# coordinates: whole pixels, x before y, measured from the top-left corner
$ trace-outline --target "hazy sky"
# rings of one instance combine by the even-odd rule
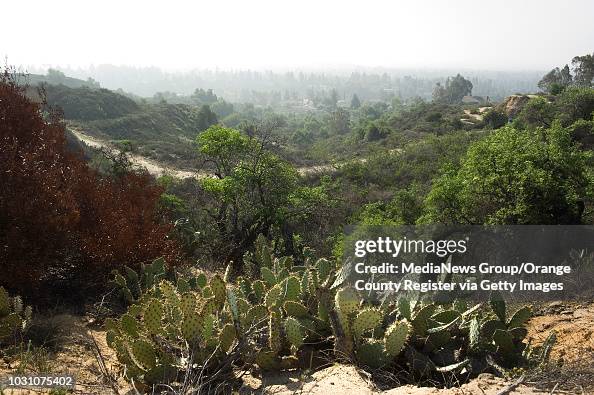
[[[445,0],[234,0],[186,1],[176,0],[26,1],[2,0],[2,25],[4,34],[0,40],[0,56],[7,56],[9,65],[30,65],[84,66],[103,63],[158,66],[170,69],[205,68],[239,69],[252,68],[260,69],[359,66],[502,69],[547,69],[569,62],[572,56],[594,52],[594,0],[499,0],[495,1]]]

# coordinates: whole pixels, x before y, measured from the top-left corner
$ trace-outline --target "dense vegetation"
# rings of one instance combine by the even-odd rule
[[[138,105],[133,100],[106,89],[92,89],[88,87],[70,88],[64,85],[44,85],[46,98],[48,102],[64,111],[64,116],[68,119],[86,121],[109,118],[116,118],[138,110]]]
[[[389,385],[404,382],[425,382],[448,386],[486,372],[500,374],[510,367],[533,368],[546,364],[555,338],[552,334],[541,347],[532,347],[524,341],[527,332],[525,326],[531,315],[530,308],[522,307],[511,312],[499,295],[492,295],[489,310],[461,301],[437,304],[401,297],[376,305],[363,298],[349,286],[339,288],[345,279],[334,262],[323,259],[315,260],[309,253],[301,263],[288,256],[278,258],[271,254],[271,245],[260,235],[254,253],[246,255],[246,262],[255,270],[249,276],[230,281],[228,270],[223,278],[217,274],[210,279],[204,275],[171,277],[162,269],[163,261],[156,261],[140,273],[128,270],[126,275],[116,274],[119,291],[131,305],[121,319],[107,321],[107,340],[126,369],[126,376],[139,391],[160,391],[165,385],[182,394],[196,389],[203,393],[212,393],[216,387],[230,393],[233,386],[233,367],[266,371],[317,367],[332,360],[354,363],[372,372],[390,376]]]
[[[246,104],[228,105],[211,90],[196,89],[190,96],[165,94],[150,102],[136,101],[137,108],[124,115],[78,123],[84,128],[117,143],[126,142],[133,151],[179,166],[201,168],[216,174],[216,179],[201,181],[163,178],[170,215],[184,241],[185,249],[208,261],[220,259],[219,250],[227,251],[224,260],[240,264],[242,254],[250,248],[258,233],[280,240],[281,251],[290,255],[298,252],[302,245],[314,246],[320,253],[329,254],[340,239],[341,227],[348,222],[411,224],[430,221],[482,223],[585,223],[590,213],[590,161],[585,148],[592,144],[591,125],[594,107],[591,87],[571,83],[554,95],[528,97],[511,110],[503,105],[479,110],[478,106],[460,104],[461,98],[472,93],[473,84],[459,74],[436,86],[432,103],[421,100],[368,102],[354,94],[348,106],[339,105],[337,96],[327,98],[316,110],[305,113],[283,113],[270,108]],[[489,177],[492,163],[501,161],[499,176],[509,184],[502,190],[501,181]],[[295,168],[325,164],[325,175],[306,170],[299,173]],[[489,178],[489,185],[480,186],[466,181],[478,178]],[[464,208],[486,207],[483,213],[467,213]],[[585,66],[577,69],[575,80],[584,80]],[[490,195],[489,201],[477,201],[475,196]],[[533,167],[525,168],[524,161],[533,162]],[[214,127],[202,132],[217,122],[225,127]],[[508,182],[511,173],[518,182]],[[75,97],[80,91],[70,90]],[[552,205],[553,211],[542,210]],[[517,154],[525,149],[525,157]],[[120,100],[132,100],[120,95]]]
[[[399,99],[391,96],[373,102],[362,91],[341,102],[337,91],[323,93],[311,111],[301,112],[245,103],[230,104],[208,89],[196,89],[188,96],[165,93],[147,100],[90,86],[47,85],[45,89],[50,106],[32,101],[7,70],[0,80],[0,267],[5,275],[0,278],[0,346],[24,340],[32,314],[14,294],[39,307],[56,295],[73,304],[97,297],[97,292],[108,290],[112,316],[105,320],[108,345],[115,350],[125,377],[139,390],[209,391],[220,385],[229,385],[234,368],[274,370],[310,367],[321,354],[332,360],[347,360],[396,382],[427,382],[445,386],[458,384],[483,372],[502,373],[541,366],[547,361],[554,336],[537,349],[524,342],[530,310],[521,306],[513,314],[495,293],[488,308],[450,300],[435,303],[418,297],[386,299],[379,304],[343,285],[348,263],[340,261],[344,226],[352,223],[396,225],[438,223],[489,224],[592,224],[593,192],[594,94],[590,56],[574,58],[574,69],[554,70],[543,79],[544,94],[511,96],[500,104],[463,104],[463,98],[472,94],[474,83],[459,74],[434,87],[433,101]],[[125,155],[107,153],[110,168],[94,169],[66,139],[67,127],[56,107],[61,107],[69,127],[76,126],[147,156],[179,165],[199,164],[209,176],[183,179],[165,175],[157,179],[131,168]]]
[[[209,89],[197,89],[189,96],[168,93],[149,100],[92,87],[69,88],[63,85],[49,85],[45,87],[50,105],[62,108],[70,123],[129,150],[171,164],[202,169],[215,175],[203,180],[164,178],[158,181],[166,191],[160,200],[187,254],[206,262],[233,261],[240,271],[243,254],[251,249],[258,233],[276,240],[278,252],[298,256],[306,245],[313,247],[321,254],[330,254],[340,243],[342,226],[350,222],[411,224],[428,222],[505,223],[589,223],[591,216],[591,161],[588,149],[592,144],[592,114],[594,103],[589,56],[574,58],[574,69],[548,73],[541,84],[550,94],[520,97],[512,109],[509,102],[483,108],[460,103],[462,97],[472,94],[473,83],[459,74],[434,87],[434,101],[392,99],[381,101],[367,101],[364,94],[354,94],[347,105],[339,103],[337,92],[332,92],[311,111],[290,113],[251,104],[228,104]],[[566,82],[560,89],[548,89],[550,84]],[[494,163],[499,172],[491,174]]]
[[[112,269],[125,263],[134,267],[147,260],[160,256],[167,256],[172,265],[180,260],[174,241],[166,239],[170,226],[162,222],[157,210],[157,202],[162,191],[147,174],[129,172],[112,179],[102,177],[88,166],[78,154],[67,150],[64,125],[56,113],[42,111],[43,107],[30,101],[6,69],[0,78],[0,172],[3,176],[0,194],[0,259],[3,273],[0,284],[26,297],[39,301],[50,296],[62,295],[69,298],[96,292],[105,286],[103,279]]]

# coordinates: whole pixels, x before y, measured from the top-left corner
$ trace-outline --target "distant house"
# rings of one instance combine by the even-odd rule
[[[478,105],[487,103],[487,101],[484,97],[480,96],[464,96],[462,99],[462,103],[465,104],[473,105],[474,104]]]

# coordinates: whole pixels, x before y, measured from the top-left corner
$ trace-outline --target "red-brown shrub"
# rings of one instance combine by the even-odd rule
[[[124,264],[134,267],[162,255],[172,264],[180,260],[177,245],[167,237],[171,226],[160,221],[156,209],[161,190],[148,175],[130,173],[116,179],[104,178],[86,165],[80,154],[71,152],[67,148],[64,125],[59,115],[54,113],[42,113],[43,106],[33,102],[25,96],[23,88],[17,85],[14,76],[6,70],[0,76],[0,284],[14,292],[39,300],[55,293],[77,298],[101,290],[110,271]]]

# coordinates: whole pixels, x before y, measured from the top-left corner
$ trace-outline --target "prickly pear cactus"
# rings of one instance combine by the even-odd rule
[[[409,337],[412,332],[412,326],[405,320],[395,322],[387,328],[384,338],[384,343],[386,351],[390,357],[394,358],[398,356],[401,352]]]
[[[123,274],[116,270],[113,273],[113,282],[119,290],[120,294],[126,303],[131,304],[138,301],[141,296],[149,291],[163,279],[165,279],[166,275],[165,261],[160,257],[148,265],[142,264],[138,273],[125,265]]]
[[[378,327],[382,323],[383,318],[382,314],[380,310],[375,308],[365,308],[357,314],[354,320],[352,328],[353,334],[356,338],[360,338],[365,331],[373,330]]]
[[[305,336],[304,331],[300,322],[296,319],[292,317],[288,317],[285,321],[285,331],[287,339],[290,343],[293,346],[297,349],[301,347],[303,344]]]
[[[144,390],[156,382],[164,383],[178,379],[188,372],[197,369],[208,371],[209,365],[226,356],[232,349],[238,338],[238,333],[228,300],[227,285],[220,277],[214,276],[209,283],[213,296],[206,298],[198,292],[190,291],[183,287],[184,293],[180,294],[179,288],[164,279],[140,298],[138,304],[131,305],[126,313],[118,320],[110,320],[106,322],[108,345],[115,350],[119,361],[123,366],[127,378],[134,383],[138,390]],[[238,315],[238,303],[234,308]]]
[[[23,307],[22,299],[18,296],[10,297],[7,291],[2,287],[0,287],[0,345],[20,340],[19,338],[26,329],[31,319],[32,313],[31,306]]]
[[[499,365],[509,368],[520,365],[527,360],[530,350],[524,340],[528,332],[525,327],[528,321],[532,316],[531,309],[527,306],[520,307],[508,318],[507,306],[500,293],[492,293],[490,301],[491,309],[495,317],[483,321],[479,332],[482,337],[479,342],[483,349],[492,353],[494,358]]]
[[[530,348],[524,342],[526,331],[525,326],[531,315],[529,307],[521,307],[510,315],[503,299],[492,298],[490,312],[479,304],[469,308],[468,303],[460,300],[430,303],[426,298],[413,300],[402,297],[397,300],[378,303],[363,298],[352,287],[342,286],[334,263],[323,259],[315,260],[308,251],[303,262],[287,257],[277,258],[272,254],[273,246],[260,236],[254,252],[246,255],[256,268],[252,277],[238,276],[233,284],[218,275],[207,278],[203,275],[191,278],[176,277],[170,282],[158,276],[163,263],[151,267],[151,275],[128,273],[115,279],[125,285],[134,302],[120,319],[107,321],[107,339],[125,369],[126,375],[139,388],[157,383],[179,382],[187,373],[217,368],[227,356],[264,370],[292,369],[316,345],[327,344],[333,339],[336,359],[343,355],[365,368],[387,370],[393,372],[407,371],[410,378],[441,380],[475,376],[487,370],[509,368],[547,359],[554,341],[554,335],[541,348]],[[0,322],[12,308],[19,310],[19,303],[7,301],[0,288]],[[136,293],[134,284],[138,284],[141,293]]]

